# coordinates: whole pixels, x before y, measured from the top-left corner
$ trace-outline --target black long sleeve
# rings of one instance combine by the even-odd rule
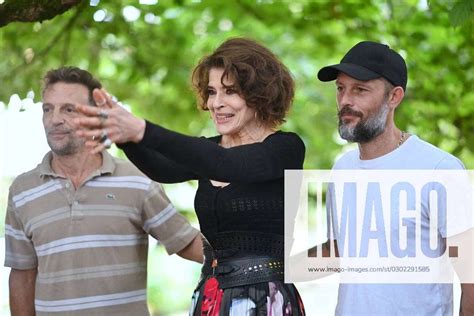
[[[126,143],[117,146],[122,149],[131,162],[146,175],[151,179],[163,183],[177,183],[197,179],[197,175],[181,165],[167,158],[155,150],[147,148],[135,143]]]
[[[305,151],[304,144],[297,134],[286,132],[277,132],[269,136],[262,142],[228,148],[223,148],[215,141],[203,138],[186,136],[166,129],[146,121],[146,127],[144,137],[140,143],[134,147],[135,152],[125,149],[127,156],[133,156],[134,162],[141,170],[147,173],[156,172],[175,172],[185,179],[184,175],[195,175],[199,177],[228,182],[251,183],[262,182],[283,177],[285,169],[302,169]],[[163,164],[167,165],[153,168],[152,164]],[[151,153],[151,149],[159,153]],[[155,175],[155,179],[162,178]],[[167,161],[163,160],[161,154]]]

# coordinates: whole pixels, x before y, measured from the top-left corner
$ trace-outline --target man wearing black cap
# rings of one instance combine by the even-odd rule
[[[332,169],[464,169],[462,162],[455,157],[412,135],[401,130],[395,125],[394,118],[395,109],[399,106],[404,97],[407,83],[407,69],[404,59],[388,46],[375,42],[363,41],[352,47],[339,64],[324,67],[317,73],[320,81],[329,81],[336,80],[339,127],[340,136],[348,141],[358,143],[358,149],[346,153],[336,163]],[[453,315],[453,291],[452,284],[397,284],[340,284],[335,315]],[[462,284],[463,298],[461,304],[465,316],[473,313],[474,298],[472,285]],[[429,218],[421,217],[421,229],[429,229]],[[446,242],[447,232],[439,229],[438,234],[441,241]],[[340,244],[344,242],[336,232],[333,239]],[[429,212],[429,201],[423,201],[427,207]],[[467,230],[472,227],[462,228]]]
[[[339,110],[339,131],[342,138],[352,142],[360,143],[360,158],[365,160],[379,157],[392,151],[403,143],[409,136],[394,125],[393,119],[394,111],[403,99],[407,82],[407,69],[403,58],[385,45],[365,41],[357,44],[345,55],[340,64],[324,67],[318,72],[318,78],[322,81],[329,81],[336,80],[337,91],[337,99]]]

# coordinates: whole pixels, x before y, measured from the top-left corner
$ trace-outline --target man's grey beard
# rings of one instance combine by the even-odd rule
[[[365,143],[370,141],[379,135],[383,132],[385,128],[388,115],[390,109],[386,101],[381,107],[379,111],[374,115],[358,122],[354,127],[349,126],[348,124],[344,124],[340,118],[339,121],[339,133],[342,138],[350,142]]]

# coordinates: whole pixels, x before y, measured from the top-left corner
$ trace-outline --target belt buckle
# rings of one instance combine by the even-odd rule
[[[212,266],[212,274],[215,275],[216,275],[215,271],[217,266],[218,266],[218,262],[217,258],[214,258],[212,261],[211,268]]]

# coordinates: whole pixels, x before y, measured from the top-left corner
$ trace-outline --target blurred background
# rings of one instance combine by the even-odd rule
[[[36,166],[48,149],[41,124],[41,78],[47,70],[64,65],[75,65],[90,71],[116,96],[136,114],[185,134],[211,136],[215,131],[207,113],[199,111],[190,84],[191,71],[200,58],[209,53],[227,38],[241,36],[254,38],[272,49],[292,71],[297,87],[294,105],[283,129],[297,132],[306,143],[305,169],[329,169],[339,155],[350,148],[336,133],[335,83],[321,83],[316,78],[317,69],[329,64],[337,63],[348,49],[360,40],[372,40],[388,44],[406,59],[409,73],[407,94],[395,117],[399,127],[424,139],[459,157],[470,170],[474,168],[474,0],[305,0],[282,1],[262,0],[210,1],[188,0],[124,0],[120,1],[80,0],[42,0],[30,1],[0,0],[0,219],[0,257],[4,256],[4,217],[9,185],[15,176]],[[149,264],[149,306],[154,315],[185,315],[192,291],[199,275],[199,266],[166,254],[163,248],[151,241]],[[307,307],[308,315],[332,315],[338,287],[321,282],[298,284]],[[194,182],[166,186],[167,193],[182,212],[197,226],[193,208]],[[0,314],[8,315],[8,269],[0,268]],[[119,150],[112,148],[110,153],[123,157]]]

